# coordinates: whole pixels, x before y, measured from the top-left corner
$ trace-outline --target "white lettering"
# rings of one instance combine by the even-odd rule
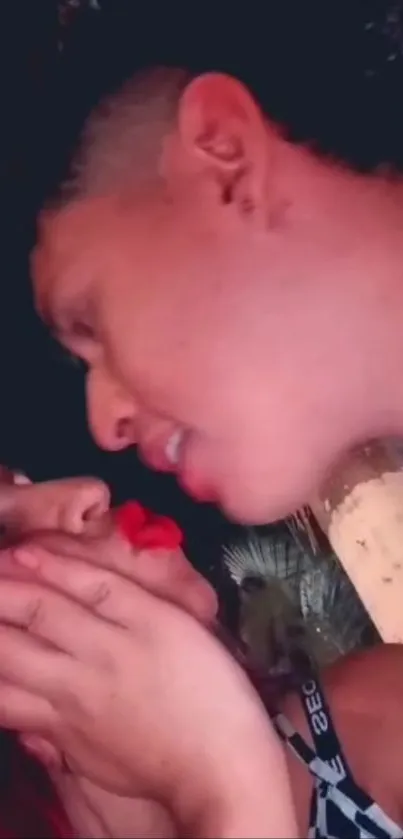
[[[321,698],[318,692],[315,692],[313,695],[307,696],[306,703],[308,709],[311,714],[321,709],[322,709],[322,705]]]
[[[346,772],[340,755],[336,755],[335,757],[328,761],[329,766],[337,773],[341,780],[346,777]]]
[[[320,711],[312,715],[311,719],[313,728],[316,734],[319,735],[326,732],[328,728],[328,722],[326,714],[322,711]]]
[[[316,684],[313,680],[309,680],[302,685],[302,690],[305,695],[308,696],[312,695],[316,690]]]

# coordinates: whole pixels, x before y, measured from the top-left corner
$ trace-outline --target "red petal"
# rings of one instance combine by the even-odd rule
[[[149,549],[162,548],[169,550],[173,550],[177,549],[181,546],[183,539],[182,532],[176,523],[169,518],[156,516],[153,521],[148,524],[138,533],[136,547]]]
[[[169,550],[175,550],[181,546],[183,539],[182,532],[176,523],[170,518],[156,515],[145,509],[138,502],[128,501],[115,511],[116,522],[121,531],[134,548],[150,549],[163,548]]]
[[[115,517],[117,525],[123,534],[132,545],[136,545],[136,541],[139,531],[145,526],[147,519],[147,514],[143,507],[138,502],[130,501],[125,503],[115,511]]]

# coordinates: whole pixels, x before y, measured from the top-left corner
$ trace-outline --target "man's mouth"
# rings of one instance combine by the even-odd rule
[[[184,429],[176,429],[170,436],[166,444],[165,449],[165,454],[167,459],[175,469],[178,466],[180,458],[181,448],[184,437]]]
[[[172,431],[168,438],[145,441],[139,447],[142,459],[152,468],[160,471],[171,472],[178,472],[183,444],[186,430],[177,428]]]
[[[212,502],[216,500],[215,495],[210,486],[207,486],[205,479],[201,479],[200,474],[189,468],[188,458],[184,448],[188,448],[189,435],[188,430],[181,428],[175,428],[168,438],[150,441],[146,441],[139,446],[142,459],[153,469],[170,473],[174,473],[183,489],[196,500],[200,502]]]

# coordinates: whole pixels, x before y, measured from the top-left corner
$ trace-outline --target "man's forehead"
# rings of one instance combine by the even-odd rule
[[[85,262],[89,263],[102,248],[106,232],[106,203],[98,199],[94,201],[85,201],[75,202],[57,210],[45,210],[40,217],[38,227],[38,240],[31,257],[31,268],[36,304],[41,313],[46,316],[46,310],[59,287],[72,281],[73,276],[79,277]]]

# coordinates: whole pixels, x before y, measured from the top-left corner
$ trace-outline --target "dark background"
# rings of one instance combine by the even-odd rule
[[[34,479],[83,473],[99,474],[111,484],[117,501],[135,496],[154,509],[176,516],[186,531],[192,560],[221,586],[224,578],[217,560],[221,542],[228,539],[228,525],[216,511],[196,505],[183,495],[172,479],[150,473],[138,461],[134,452],[110,456],[97,450],[89,438],[85,422],[82,372],[65,360],[34,315],[29,284],[28,255],[35,237],[35,215],[63,172],[83,118],[99,96],[137,68],[153,62],[178,65],[184,62],[196,71],[212,69],[234,72],[250,85],[270,115],[281,122],[291,138],[311,143],[322,153],[333,155],[363,170],[388,165],[401,170],[403,163],[403,12],[401,2],[292,2],[240,3],[238,12],[232,3],[190,3],[99,0],[99,10],[86,1],[58,3],[54,0],[7,0],[0,11],[1,111],[0,151],[1,253],[0,314],[0,462],[25,469]]]

